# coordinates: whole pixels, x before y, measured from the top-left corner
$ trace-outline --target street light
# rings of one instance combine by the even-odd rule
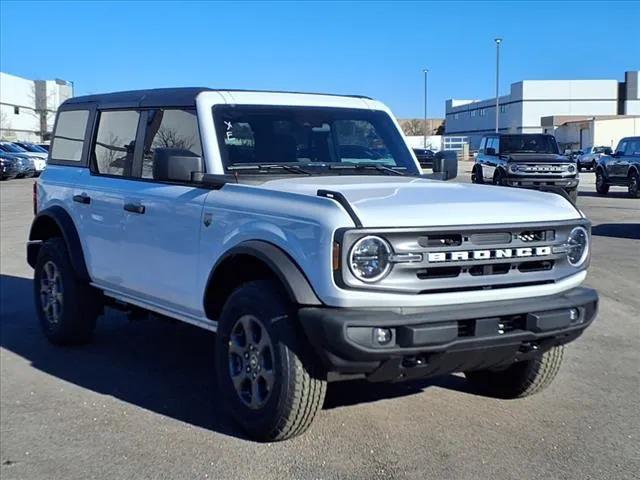
[[[500,50],[500,45],[503,39],[498,37],[494,39],[496,46],[496,89],[495,98],[496,102],[495,123],[495,130],[497,134],[499,130],[499,72]]]
[[[427,139],[427,78],[429,70],[427,69],[423,69],[424,77],[424,118],[423,141],[423,148],[426,149]]]

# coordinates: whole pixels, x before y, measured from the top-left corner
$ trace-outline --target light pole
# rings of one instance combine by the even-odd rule
[[[423,69],[424,77],[424,116],[423,139],[423,148],[426,149],[427,137],[427,80],[429,69]]]
[[[499,73],[500,51],[500,45],[503,39],[498,37],[494,39],[496,46],[496,89],[495,98],[496,102],[495,123],[495,130],[497,134],[499,130]]]

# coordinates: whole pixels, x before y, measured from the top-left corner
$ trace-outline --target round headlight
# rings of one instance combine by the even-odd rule
[[[509,165],[509,171],[514,172],[514,173],[519,171],[519,166],[516,164],[513,164]]]
[[[569,165],[567,170],[569,171],[567,172],[574,173],[576,171],[576,167],[573,165]]]
[[[568,249],[567,254],[568,261],[572,266],[577,267],[583,264],[587,260],[589,244],[588,233],[586,229],[582,227],[575,227],[570,233],[568,237],[567,244]]]
[[[349,266],[353,275],[363,282],[373,283],[378,281],[385,277],[389,272],[391,268],[391,263],[389,258],[391,253],[391,247],[384,239],[374,236],[368,236],[362,238],[355,243],[349,254]]]

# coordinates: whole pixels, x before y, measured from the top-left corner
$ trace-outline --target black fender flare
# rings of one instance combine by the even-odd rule
[[[281,283],[292,302],[299,305],[322,305],[311,284],[297,263],[281,248],[271,243],[260,240],[249,240],[241,243],[229,249],[215,263],[209,274],[205,290],[204,299],[206,312],[206,299],[209,288],[215,285],[219,280],[216,275],[221,265],[235,256],[248,256],[253,257],[261,262],[269,268]]]
[[[636,174],[640,174],[640,165],[638,164],[634,164],[630,165],[627,175],[628,178],[632,173]]]
[[[43,241],[54,236],[51,231],[52,221],[57,228],[65,242],[70,259],[76,275],[80,280],[90,282],[90,277],[86,265],[83,252],[82,247],[76,226],[68,212],[63,208],[59,206],[52,206],[41,211],[37,214],[32,223],[29,235],[29,242],[27,245],[27,261],[31,267],[35,267],[39,250]]]

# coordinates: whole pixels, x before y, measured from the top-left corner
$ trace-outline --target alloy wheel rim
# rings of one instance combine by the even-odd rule
[[[273,345],[268,332],[262,322],[253,315],[243,315],[235,323],[231,331],[228,346],[228,364],[229,372],[235,391],[243,403],[248,407],[255,410],[262,408],[268,402],[274,387],[275,379]]]
[[[43,266],[42,273],[40,280],[40,290],[41,308],[48,322],[52,324],[58,324],[61,318],[63,306],[63,288],[62,277],[58,268],[55,263],[51,261],[47,261]]]

